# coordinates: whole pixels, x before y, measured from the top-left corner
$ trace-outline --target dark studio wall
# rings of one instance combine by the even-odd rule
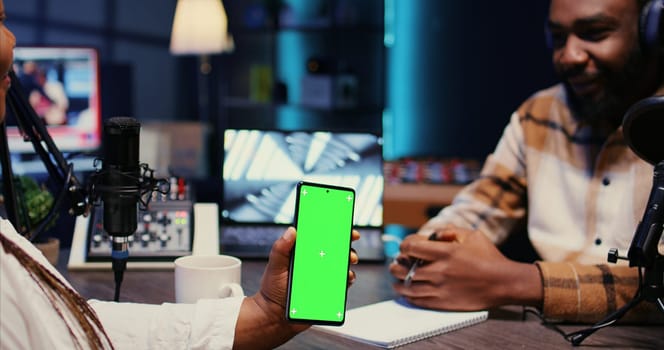
[[[384,60],[367,66],[384,67],[384,75],[371,87],[373,96],[384,95],[383,132],[385,136],[385,155],[389,159],[411,156],[444,156],[483,157],[492,150],[512,111],[531,93],[554,82],[549,55],[543,41],[543,29],[548,0],[463,1],[443,0],[387,0],[375,9],[379,12],[385,8],[387,35],[393,34],[394,41],[385,50],[384,55],[366,55],[375,60]],[[174,57],[168,53],[168,43],[176,0],[91,0],[83,2],[72,0],[9,0],[5,4],[9,19],[6,24],[17,34],[19,45],[51,44],[91,45],[100,49],[102,63],[103,117],[125,114],[144,120],[194,120],[198,118],[196,104],[196,59],[189,57]],[[233,54],[212,58],[219,69],[213,72],[212,91],[218,99],[213,101],[211,115],[223,117],[222,94],[225,74],[222,66]],[[226,6],[231,27],[246,17],[246,13],[233,13],[234,6]],[[267,2],[255,0],[246,2],[260,4]]]
[[[182,60],[168,53],[170,33],[176,0],[88,0],[84,1],[70,0],[5,0],[5,9],[8,16],[7,26],[16,34],[18,46],[39,45],[57,45],[90,46],[99,49],[102,93],[102,117],[106,118],[118,115],[128,115],[141,120],[157,119],[164,120],[192,119],[181,106],[179,75],[175,74],[179,69]]]
[[[386,137],[386,158],[421,156],[462,157],[483,158],[492,151],[510,115],[521,102],[536,90],[547,86],[555,82],[549,51],[544,42],[544,25],[549,2],[544,0],[526,1],[515,0],[493,1],[456,1],[419,0],[415,1],[393,1],[393,22],[394,42],[387,52],[387,112],[384,121],[384,130]]]

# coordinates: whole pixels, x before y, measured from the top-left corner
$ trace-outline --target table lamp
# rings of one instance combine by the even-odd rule
[[[227,30],[227,16],[221,0],[178,0],[176,7],[172,28],[170,46],[170,53],[176,55],[198,55],[200,63],[200,72],[198,81],[199,87],[199,112],[201,121],[208,121],[209,109],[208,83],[207,78],[212,69],[208,55],[234,51],[234,42]]]

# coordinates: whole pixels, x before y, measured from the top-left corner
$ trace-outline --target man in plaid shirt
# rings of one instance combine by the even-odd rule
[[[653,166],[635,155],[623,138],[621,123],[625,111],[637,101],[650,96],[663,94],[662,42],[648,43],[641,35],[639,28],[640,15],[651,3],[635,0],[551,0],[548,21],[553,62],[562,83],[536,93],[521,105],[512,116],[494,152],[486,160],[480,178],[466,187],[453,202],[402,243],[400,255],[390,267],[391,273],[401,281],[406,277],[412,257],[430,262],[417,268],[409,287],[400,282],[394,284],[395,290],[414,304],[428,308],[454,310],[476,310],[505,305],[525,305],[539,308],[547,319],[581,322],[595,322],[623,306],[633,298],[639,283],[637,269],[628,267],[626,262],[607,264],[607,252],[614,247],[625,255],[644,211],[652,185]],[[526,234],[541,259],[533,263],[522,263],[508,259],[496,248],[511,234]],[[625,319],[644,321],[663,318],[653,303],[644,302],[627,314]],[[430,242],[425,238],[436,231],[437,242]],[[660,252],[664,251],[664,246],[660,240]]]

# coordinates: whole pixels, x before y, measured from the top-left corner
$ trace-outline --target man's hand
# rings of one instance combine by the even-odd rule
[[[429,241],[425,235],[410,235],[401,243],[401,253],[389,267],[390,271],[399,281],[393,284],[395,291],[405,297],[409,302],[425,308],[451,310],[479,310],[502,305],[513,304],[539,306],[542,300],[542,286],[538,268],[533,264],[524,264],[507,259],[485,235],[478,231],[472,231],[451,226],[437,231],[437,242]],[[417,268],[409,287],[404,286],[403,280],[408,272],[411,263],[415,259],[421,259],[426,262]]]

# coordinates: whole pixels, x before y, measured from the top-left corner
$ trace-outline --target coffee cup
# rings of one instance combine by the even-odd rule
[[[243,296],[244,294],[241,285],[241,260],[236,257],[225,255],[188,255],[176,259],[174,272],[175,282],[175,299],[177,303],[194,303],[200,299],[208,299]]]

